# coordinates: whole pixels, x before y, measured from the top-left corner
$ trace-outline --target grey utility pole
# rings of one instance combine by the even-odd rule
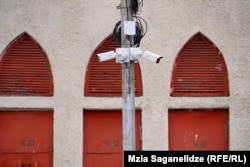
[[[122,63],[122,94],[123,104],[122,108],[123,142],[123,151],[136,151],[135,118],[135,102],[134,65],[134,61],[138,61],[142,57],[150,61],[155,63],[159,63],[161,58],[163,57],[152,52],[148,51],[143,51],[139,48],[134,46],[134,39],[136,34],[137,25],[133,18],[132,9],[131,4],[131,0],[121,0],[121,3],[119,7],[121,10],[121,23],[120,27],[121,43],[121,48],[116,48],[116,52],[112,51],[97,54],[99,62],[110,60],[116,58],[116,63]]]
[[[134,74],[134,62],[140,60],[138,59],[142,57],[150,61],[155,63],[159,63],[161,58],[163,57],[152,52],[148,51],[143,51],[139,48],[134,46],[134,39],[136,34],[137,26],[137,22],[133,20],[133,16],[132,12],[131,0],[121,0],[121,3],[119,7],[121,10],[120,33],[121,37],[121,41],[118,43],[121,43],[121,48],[116,48],[116,52],[112,51],[97,54],[99,62],[107,61],[116,58],[116,63],[122,63],[122,94],[123,104],[122,108],[123,142],[123,151],[136,151],[135,118],[135,88],[134,79],[135,81]],[[139,31],[141,29],[138,27]]]
[[[121,10],[121,23],[120,28],[121,42],[121,48],[116,48],[116,52],[112,51],[97,54],[99,62],[107,61],[116,58],[116,63],[122,63],[122,94],[123,104],[122,108],[123,142],[123,151],[136,151],[135,118],[135,88],[134,79],[135,81],[134,74],[134,61],[138,61],[142,57],[150,61],[155,63],[159,63],[161,58],[163,57],[152,52],[148,51],[143,51],[139,48],[134,46],[134,39],[136,34],[137,27],[133,17],[132,10],[131,4],[131,0],[121,0],[121,3],[119,7]]]
[[[129,62],[122,63],[122,81],[123,103],[122,115],[123,123],[123,150],[126,151],[131,151],[135,150],[136,146],[135,145],[135,95],[134,90],[135,92],[134,81],[134,60],[130,60]],[[131,12],[131,0],[121,0],[121,47],[124,48],[132,47],[134,43],[132,34],[129,36],[124,33],[124,21],[133,21],[133,16]]]

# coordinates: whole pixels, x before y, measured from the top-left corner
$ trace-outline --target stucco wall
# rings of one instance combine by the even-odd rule
[[[141,59],[140,63],[143,82],[143,97],[136,97],[136,107],[142,109],[143,150],[168,150],[168,108],[229,108],[229,145],[231,150],[243,150],[250,149],[250,112],[248,108],[250,108],[250,74],[250,46],[249,42],[250,34],[250,1],[246,0],[192,0],[188,1],[178,0],[156,0],[154,1],[144,1],[141,15],[148,23],[148,31],[141,43],[141,49],[152,51],[164,57],[159,64],[154,64],[146,60]],[[112,32],[115,24],[120,18],[120,11],[116,9],[121,0],[93,0],[89,1],[79,0],[45,0],[41,1],[35,0],[0,1],[0,53],[4,51],[8,44],[15,38],[24,31],[31,35],[42,47],[48,56],[52,70],[54,82],[54,97],[0,97],[0,109],[32,109],[45,108],[54,109],[54,166],[73,166],[78,167],[82,166],[83,122],[83,109],[121,109],[122,103],[121,98],[105,98],[83,97],[84,82],[87,65],[90,57],[95,48]],[[201,32],[209,38],[221,51],[227,65],[229,75],[230,97],[205,98],[170,97],[170,84],[173,67],[177,54],[185,43],[197,32]]]

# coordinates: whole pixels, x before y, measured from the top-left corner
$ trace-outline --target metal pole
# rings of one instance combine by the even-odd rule
[[[131,60],[130,62],[122,64],[122,80],[123,102],[123,108],[122,112],[123,124],[123,150],[126,151],[130,151],[135,150],[135,96],[134,89],[135,91],[134,84],[134,61]],[[124,24],[123,26],[124,21],[133,21],[133,17],[131,11],[130,3],[131,4],[130,0],[121,0],[121,47],[124,48],[132,47],[134,43],[133,38],[133,36],[128,36],[124,34]]]

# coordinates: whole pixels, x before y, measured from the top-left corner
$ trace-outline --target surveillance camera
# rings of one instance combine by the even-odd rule
[[[97,54],[98,60],[100,62],[107,61],[112,59],[116,57],[116,53],[113,51],[108,51],[110,52],[106,52]]]
[[[164,58],[161,56],[156,54],[149,51],[144,51],[142,55],[142,57],[143,57],[153,62],[158,63],[159,63],[161,58]]]

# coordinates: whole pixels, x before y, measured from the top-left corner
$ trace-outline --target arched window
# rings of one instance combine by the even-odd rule
[[[0,61],[0,95],[9,96],[9,95],[26,96],[53,96],[53,79],[49,62],[46,54],[41,47],[36,41],[31,38],[31,36],[26,33],[23,33],[17,37],[7,48],[3,54]]]
[[[116,63],[115,59],[103,62],[99,62],[97,57],[96,54],[109,51],[114,50],[119,47],[115,42],[113,36],[111,35],[107,37],[93,53],[89,62],[85,80],[85,90],[84,95],[87,96],[108,97],[115,96],[117,97],[122,96],[122,66],[120,63]],[[135,63],[135,68],[134,66],[135,72],[135,96],[141,96],[142,94],[142,84],[140,68],[139,63]]]
[[[216,46],[207,38],[200,32],[195,35],[187,42],[178,55],[174,67],[172,75],[171,90],[171,96],[229,96],[229,90],[228,75],[226,65],[222,54]]]

